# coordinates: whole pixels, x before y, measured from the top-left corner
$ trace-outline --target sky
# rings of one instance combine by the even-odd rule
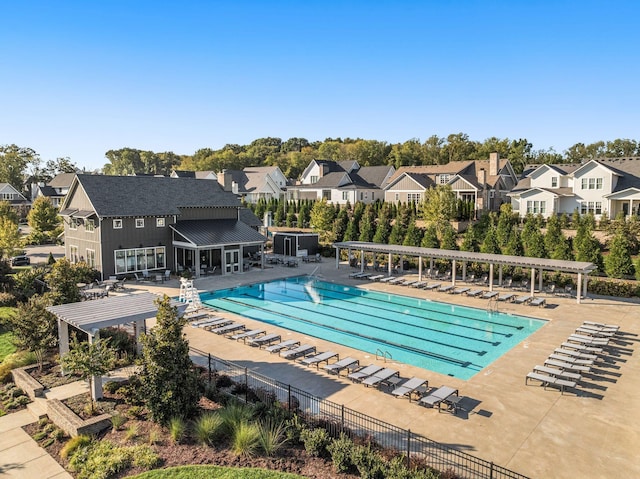
[[[491,137],[529,140],[535,149],[555,149],[558,153],[575,144],[626,138],[639,140],[640,82],[640,1],[484,0],[225,1],[99,0],[34,1],[0,2],[0,143],[33,148],[44,161],[66,156],[81,168],[96,169],[106,165],[105,151],[127,147],[189,155],[202,148],[220,149],[226,144],[245,144],[262,137],[302,137],[315,142],[330,137],[373,139],[393,143],[463,132],[476,142]]]

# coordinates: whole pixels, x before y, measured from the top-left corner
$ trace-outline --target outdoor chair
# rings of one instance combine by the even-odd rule
[[[306,356],[316,351],[316,347],[308,344],[305,344],[289,350],[280,355],[286,359],[295,359],[301,356]]]
[[[442,285],[442,286],[438,288],[438,292],[450,292],[456,288],[453,285],[449,284],[447,285]]]
[[[324,368],[327,372],[339,375],[342,370],[346,370],[349,371],[360,365],[359,364],[359,361],[351,357],[347,357],[334,363],[325,365]]]
[[[596,330],[589,328],[582,327],[578,327],[575,331],[576,333],[589,336],[596,338],[611,338],[616,334],[613,332],[600,330]]]
[[[461,295],[470,291],[470,288],[466,287],[460,287],[453,289],[451,292],[451,294],[459,294]]]
[[[533,299],[527,303],[531,306],[540,307],[545,307],[546,305],[546,299],[544,298],[538,297]]]
[[[210,329],[209,331],[216,334],[221,335],[227,334],[241,329],[245,329],[245,325],[241,323],[234,323],[230,324],[213,329]]]
[[[590,346],[582,344],[566,341],[561,344],[562,348],[566,349],[579,351],[589,353],[594,353],[599,354],[603,352],[603,348],[598,346]]]
[[[466,295],[470,297],[476,297],[481,296],[484,292],[483,290],[477,289],[472,289],[474,290],[467,291]]]
[[[513,302],[517,304],[526,304],[530,302],[533,298],[532,296],[528,295],[521,295],[512,300],[514,301]]]
[[[424,289],[430,291],[435,290],[441,287],[441,283],[433,283],[425,286]]]
[[[533,372],[531,372],[526,375],[525,380],[525,385],[527,385],[529,380],[533,379],[538,381],[542,383],[543,387],[546,389],[547,386],[554,386],[559,388],[562,394],[564,393],[564,389],[568,387],[571,388],[575,388],[578,384],[574,381],[566,380],[557,378],[544,374]]]
[[[374,364],[373,364],[363,367],[347,375],[347,377],[353,381],[359,382],[366,378],[383,369],[382,367]]]
[[[416,377],[412,377],[395,389],[393,390],[391,394],[397,397],[407,396],[410,402],[412,394],[417,393],[420,389],[424,387],[428,387],[428,381],[424,379]]]
[[[571,356],[568,356],[560,354],[554,354],[550,354],[548,359],[568,363],[575,365],[588,366],[592,366],[594,361],[591,359],[583,359]]]
[[[339,359],[339,354],[332,351],[328,351],[305,358],[301,360],[301,364],[308,365],[315,365],[318,369],[321,362],[328,362],[330,359],[335,358]]]
[[[297,340],[289,339],[291,340],[286,340],[276,344],[267,347],[265,350],[271,353],[278,353],[283,350],[287,350],[299,345],[301,343]]]
[[[399,377],[399,371],[391,368],[385,368],[363,379],[362,382],[365,386],[373,386],[377,387],[383,384],[390,382],[395,383],[392,379],[394,377]]]
[[[271,333],[257,338],[248,339],[245,343],[251,346],[256,346],[260,348],[265,345],[269,345],[272,343],[281,339],[281,334]]]
[[[533,369],[534,372],[540,372],[557,378],[566,379],[578,382],[582,379],[581,375],[577,373],[572,373],[560,368],[549,367],[553,365],[551,364],[547,365],[546,361],[544,366],[536,365]]]
[[[600,323],[586,320],[582,322],[584,323],[582,324],[587,325],[595,326],[603,328],[619,330],[619,325]]]
[[[562,361],[551,359],[546,359],[545,362],[545,366],[553,366],[565,370],[572,371],[576,371],[588,373],[591,369],[591,367],[587,365],[583,365]]]
[[[439,413],[441,410],[441,405],[445,404],[448,410],[452,410],[455,414],[457,412],[458,404],[461,398],[458,395],[458,390],[447,386],[443,386],[431,392],[419,400],[420,405],[428,406],[433,408],[438,407]]]
[[[261,334],[265,334],[265,330],[261,329],[253,329],[255,330],[251,330],[239,333],[231,336],[230,338],[236,341],[242,339],[246,344],[247,339],[251,339]]]
[[[511,293],[503,293],[498,295],[497,300],[500,301],[508,302],[513,300],[516,296],[515,294]]]
[[[496,291],[485,291],[480,297],[483,299],[491,299],[497,296],[498,296],[499,293]]]
[[[425,287],[429,284],[428,283],[427,281],[417,281],[410,286],[413,288],[415,288],[420,289]]]
[[[598,357],[597,355],[570,349],[560,348],[556,348],[553,352],[566,357],[568,357],[595,361]]]

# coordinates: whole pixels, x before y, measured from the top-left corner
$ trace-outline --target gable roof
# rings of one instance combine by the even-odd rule
[[[241,204],[234,194],[223,191],[217,182],[208,180],[189,178],[88,175],[77,175],[71,189],[62,206],[67,209],[77,188],[83,188],[96,213],[100,217],[155,216],[180,215],[182,208],[215,207],[237,207]],[[63,210],[60,214],[64,215],[70,211]]]
[[[47,185],[54,188],[69,188],[71,185],[76,174],[77,173],[60,173],[50,180]]]

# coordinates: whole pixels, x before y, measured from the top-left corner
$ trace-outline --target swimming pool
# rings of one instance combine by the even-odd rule
[[[525,317],[394,294],[372,291],[302,276],[200,294],[203,303],[214,308],[370,353],[389,353],[394,360],[465,380],[473,376],[541,327],[546,321]]]

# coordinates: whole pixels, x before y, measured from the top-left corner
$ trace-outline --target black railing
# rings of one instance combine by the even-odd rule
[[[415,461],[442,472],[451,471],[461,478],[476,479],[529,479],[524,475],[414,433],[328,400],[316,397],[302,390],[250,370],[197,349],[190,348],[195,357],[195,363],[208,369],[210,382],[214,376],[222,374],[231,378],[235,383],[245,385],[244,391],[253,391],[259,396],[272,398],[288,405],[289,410],[297,410],[307,419],[322,425],[334,438],[344,431],[356,436],[369,439],[384,449],[396,450],[400,454],[404,454],[409,462]]]

